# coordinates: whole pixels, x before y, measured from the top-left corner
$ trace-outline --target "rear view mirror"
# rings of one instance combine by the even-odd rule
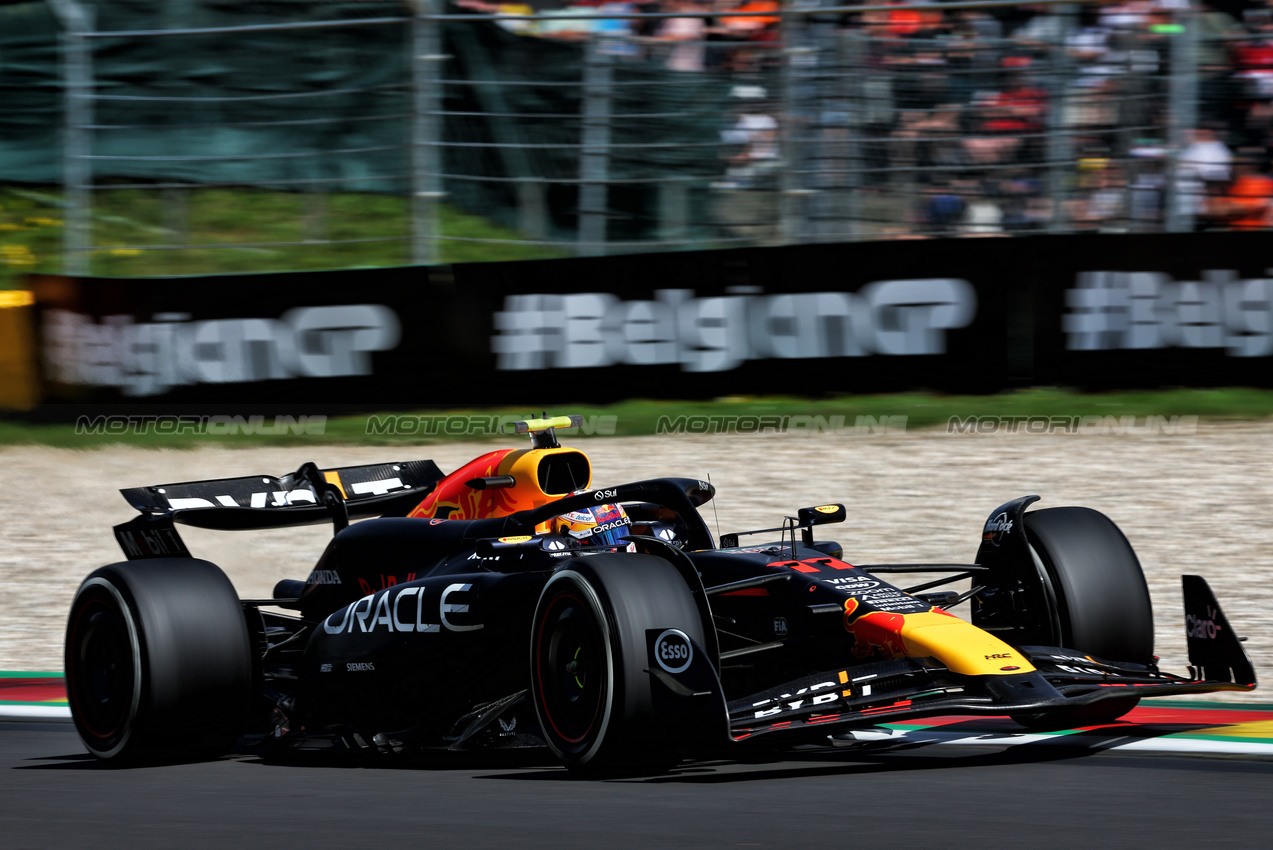
[[[798,522],[800,526],[809,526],[844,522],[847,516],[846,509],[843,504],[829,504],[802,508],[797,511]]]

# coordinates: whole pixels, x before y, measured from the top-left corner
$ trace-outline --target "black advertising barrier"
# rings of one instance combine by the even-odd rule
[[[495,305],[492,328],[493,365],[499,388],[525,398],[527,384],[567,399],[605,400],[628,397],[710,398],[727,395],[880,392],[921,386],[953,391],[991,391],[998,387],[1006,345],[1006,313],[978,253],[950,241],[926,244],[923,257],[901,244],[817,245],[458,266],[453,270],[464,311],[485,315]]]
[[[1173,385],[1273,385],[1273,287],[1268,234],[1105,235],[830,244],[451,266],[140,280],[34,277],[46,401],[83,404],[222,405],[227,409],[511,405],[607,402],[629,397],[708,398],[731,395],[884,392],[918,388],[978,393],[1034,384],[1058,384],[1092,389]]]
[[[427,338],[414,325],[441,323],[447,313],[445,286],[431,284],[428,270],[413,268],[131,280],[33,275],[42,376],[47,402],[181,405],[204,403],[230,406],[329,407],[402,398],[420,381],[428,352]]]
[[[1092,389],[1237,386],[1273,387],[1273,232],[1229,233],[1204,233],[1069,237],[1038,241],[1050,243],[1046,263],[1031,263],[1028,256],[1019,257],[1033,291],[1034,382]]]

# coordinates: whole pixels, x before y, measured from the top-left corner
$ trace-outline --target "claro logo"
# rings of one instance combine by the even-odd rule
[[[827,292],[763,295],[757,287],[733,287],[722,297],[698,298],[693,290],[657,290],[650,301],[623,301],[607,293],[509,295],[494,319],[492,346],[501,370],[602,367],[616,364],[649,365],[679,363],[685,372],[729,371],[747,360],[892,355],[934,355],[945,353],[946,330],[967,326],[976,315],[976,292],[966,280],[944,278],[880,281],[868,284],[859,293]]]
[[[119,387],[126,396],[150,396],[181,385],[252,382],[303,377],[318,378],[372,374],[371,352],[390,350],[400,341],[400,323],[394,311],[385,305],[362,304],[292,308],[278,319],[243,318],[194,321],[186,313],[160,313],[149,322],[137,322],[129,315],[108,315],[99,323],[85,315],[61,309],[46,310],[43,321],[43,357],[47,376],[53,381],[74,385]]]

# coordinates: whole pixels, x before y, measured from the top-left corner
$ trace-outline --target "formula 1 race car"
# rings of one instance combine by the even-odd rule
[[[817,540],[814,531],[847,515],[839,503],[802,508],[777,527],[724,535],[717,545],[697,509],[715,495],[709,482],[670,477],[593,489],[587,455],[559,444],[554,431],[575,421],[562,417],[516,423],[532,447],[492,451],[445,476],[431,460],[323,470],[310,463],[283,477],[254,476],[122,490],[141,515],[114,530],[129,560],[97,569],[74,597],[66,633],[65,670],[73,721],[90,752],[105,760],[215,757],[240,742],[266,748],[347,752],[482,751],[547,746],[564,765],[586,774],[664,770],[683,758],[765,744],[851,744],[877,724],[939,714],[1007,715],[1028,727],[1069,728],[1113,721],[1146,696],[1254,689],[1253,667],[1202,577],[1183,577],[1190,674],[1183,677],[1157,669],[1150,598],[1137,558],[1122,532],[1103,514],[1077,506],[1026,511],[1038,496],[1021,497],[991,511],[974,564],[852,564],[837,543]],[[174,524],[231,530],[326,522],[337,532],[306,579],[280,581],[271,599],[240,599],[220,568],[187,552]],[[943,577],[901,588],[884,577],[936,571]],[[969,601],[970,622],[948,611]]]

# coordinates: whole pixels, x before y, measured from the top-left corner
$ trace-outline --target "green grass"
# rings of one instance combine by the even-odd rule
[[[290,271],[409,265],[412,261],[407,203],[403,198],[369,194],[318,195],[243,189],[196,189],[177,194],[143,190],[104,190],[94,193],[93,244],[108,249],[91,252],[91,275],[126,277]],[[58,191],[0,186],[0,290],[20,287],[20,274],[31,272],[56,273],[63,271],[62,245],[68,207]],[[523,240],[522,234],[443,204],[439,206],[441,262],[501,261],[563,256],[562,250],[546,246],[499,244],[499,240]],[[269,243],[304,243],[267,248]],[[198,246],[246,245],[240,248]],[[197,247],[174,249],[174,244]]]
[[[947,396],[925,393],[807,399],[788,397],[727,398],[704,402],[633,400],[607,406],[579,404],[554,406],[551,414],[576,413],[586,416],[591,425],[607,424],[609,435],[621,437],[651,434],[681,416],[778,416],[823,417],[821,428],[838,423],[870,429],[883,422],[899,423],[890,417],[904,417],[906,429],[945,428],[952,417],[986,416],[1081,417],[1197,416],[1201,421],[1258,420],[1273,416],[1273,391],[1237,388],[1081,394],[1059,389],[1035,389],[988,396]],[[386,416],[407,416],[441,431],[439,416],[488,417],[481,423],[502,415],[524,418],[538,415],[538,411],[509,407],[477,410],[428,410],[335,417],[324,422],[321,435],[292,432],[283,427],[280,434],[197,435],[193,434],[77,434],[75,424],[31,424],[20,419],[0,419],[0,445],[37,444],[83,449],[112,444],[128,444],[148,448],[190,448],[212,444],[230,447],[327,444],[409,446],[463,439],[513,440],[493,434],[450,435],[420,432],[368,433],[370,419],[384,423]],[[596,438],[586,433],[567,435],[569,440]],[[807,429],[819,427],[817,419],[802,426]],[[742,428],[756,431],[754,422]]]

